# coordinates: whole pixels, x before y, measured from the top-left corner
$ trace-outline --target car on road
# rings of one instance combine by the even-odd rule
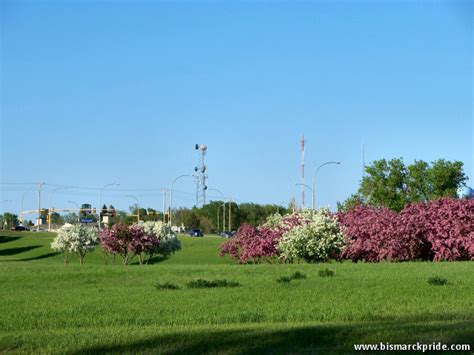
[[[30,229],[24,226],[14,226],[16,227],[12,227],[11,230],[14,231],[27,231]]]
[[[187,233],[192,237],[202,237],[204,236],[203,232],[199,229],[192,229]]]
[[[224,231],[219,234],[219,235],[224,238],[231,238],[235,235],[235,231]]]

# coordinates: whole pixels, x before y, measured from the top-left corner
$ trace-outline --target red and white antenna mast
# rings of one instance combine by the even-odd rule
[[[302,135],[300,143],[301,153],[301,169],[302,174],[301,181],[302,197],[301,204],[301,208],[304,209],[305,203],[305,191],[304,180],[305,160],[305,144],[304,135]]]

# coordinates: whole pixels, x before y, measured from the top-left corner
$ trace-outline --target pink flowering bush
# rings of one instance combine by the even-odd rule
[[[222,244],[220,247],[220,255],[223,256],[228,254],[233,258],[239,260],[240,263],[245,263],[250,261],[259,262],[263,259],[272,262],[275,257],[278,256],[277,243],[281,236],[279,232],[266,227],[259,227],[257,228],[247,224],[243,224],[238,230],[235,237]]]
[[[148,261],[156,252],[159,245],[159,241],[154,235],[145,233],[143,226],[136,225],[128,226],[122,223],[114,224],[111,228],[106,228],[101,231],[99,237],[100,245],[105,252],[114,256],[118,255],[122,257],[124,265],[128,265],[130,261],[134,256],[138,256],[140,264]]]
[[[278,243],[284,233],[297,225],[304,223],[304,219],[301,215],[295,214],[282,216],[276,215],[270,216],[267,222],[263,226],[256,227],[246,224],[242,225],[238,230],[235,237],[220,245],[220,256],[228,255],[242,263],[246,263],[250,261],[257,263],[263,260],[273,263],[280,254],[278,247]]]
[[[400,214],[401,229],[405,223],[410,226],[412,233],[422,234],[427,243],[430,247],[431,251],[430,255],[434,261],[438,261],[445,260],[449,261],[460,260],[474,260],[474,200],[445,198],[423,203],[408,205]]]
[[[245,224],[239,228],[234,238],[229,240],[220,246],[220,256],[228,255],[242,263],[252,262],[257,263],[265,260],[272,263],[278,260],[282,262],[287,261],[291,262],[296,257],[293,252],[295,248],[298,233],[289,235],[290,231],[296,231],[297,227],[304,226],[314,222],[314,212],[310,210],[304,210],[304,211],[283,216],[277,214],[269,217],[266,223],[258,227],[255,227]],[[292,245],[288,248],[284,248],[281,242],[282,237],[288,233],[288,237],[285,240],[284,245]],[[312,258],[304,253],[298,253],[298,258]],[[309,239],[313,239],[317,234],[311,235]],[[307,246],[307,242],[303,248]]]
[[[342,252],[341,257],[355,261],[361,260],[373,262],[377,261],[386,260],[396,261],[417,259],[425,256],[419,254],[418,250],[422,248],[424,242],[423,235],[412,234],[411,226],[404,226],[398,221],[399,217],[396,213],[386,208],[379,208],[359,205],[352,209],[338,215],[339,222],[342,224],[344,233],[346,237],[346,249]]]
[[[474,260],[474,200],[460,200],[445,198],[422,203],[409,204],[398,214],[385,208],[378,208],[367,206],[357,206],[351,210],[338,214],[338,220],[343,226],[346,237],[347,247],[342,253],[342,257],[354,260],[375,261],[388,260],[397,261],[421,259],[439,261],[470,260]]]

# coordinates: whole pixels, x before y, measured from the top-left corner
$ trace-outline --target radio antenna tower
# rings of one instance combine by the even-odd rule
[[[206,173],[207,168],[205,164],[205,157],[207,150],[207,146],[203,144],[195,144],[195,148],[198,152],[199,159],[198,166],[195,167],[196,177],[196,207],[202,207],[206,202],[207,179],[208,177]]]
[[[305,144],[304,135],[302,135],[300,143],[301,153],[301,169],[302,174],[301,181],[302,199],[301,202],[301,208],[304,209],[305,203],[305,191],[304,180],[305,160]]]

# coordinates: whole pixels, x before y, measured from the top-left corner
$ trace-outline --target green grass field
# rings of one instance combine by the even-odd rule
[[[61,257],[48,247],[54,235],[45,233],[3,232],[0,236],[0,352],[61,353],[135,352],[160,353],[309,353],[352,352],[354,343],[383,343],[433,342],[474,344],[474,262],[430,263],[383,263],[379,264],[353,263],[274,265],[238,265],[226,258],[217,257],[217,249],[222,240],[214,237],[194,238],[182,236],[182,251],[165,260],[156,259],[152,265],[105,265],[100,249],[85,257],[85,265],[81,267],[76,258],[66,267]],[[186,288],[186,283],[199,278],[208,279],[223,279],[239,282],[241,286],[230,288],[200,289]],[[287,284],[276,282],[279,277],[289,275],[297,270],[305,274],[308,278]],[[446,286],[428,285],[427,278],[438,275],[449,280]],[[166,282],[180,286],[179,290],[158,290],[154,284]],[[317,272],[326,268],[336,271],[333,277],[321,278]]]

